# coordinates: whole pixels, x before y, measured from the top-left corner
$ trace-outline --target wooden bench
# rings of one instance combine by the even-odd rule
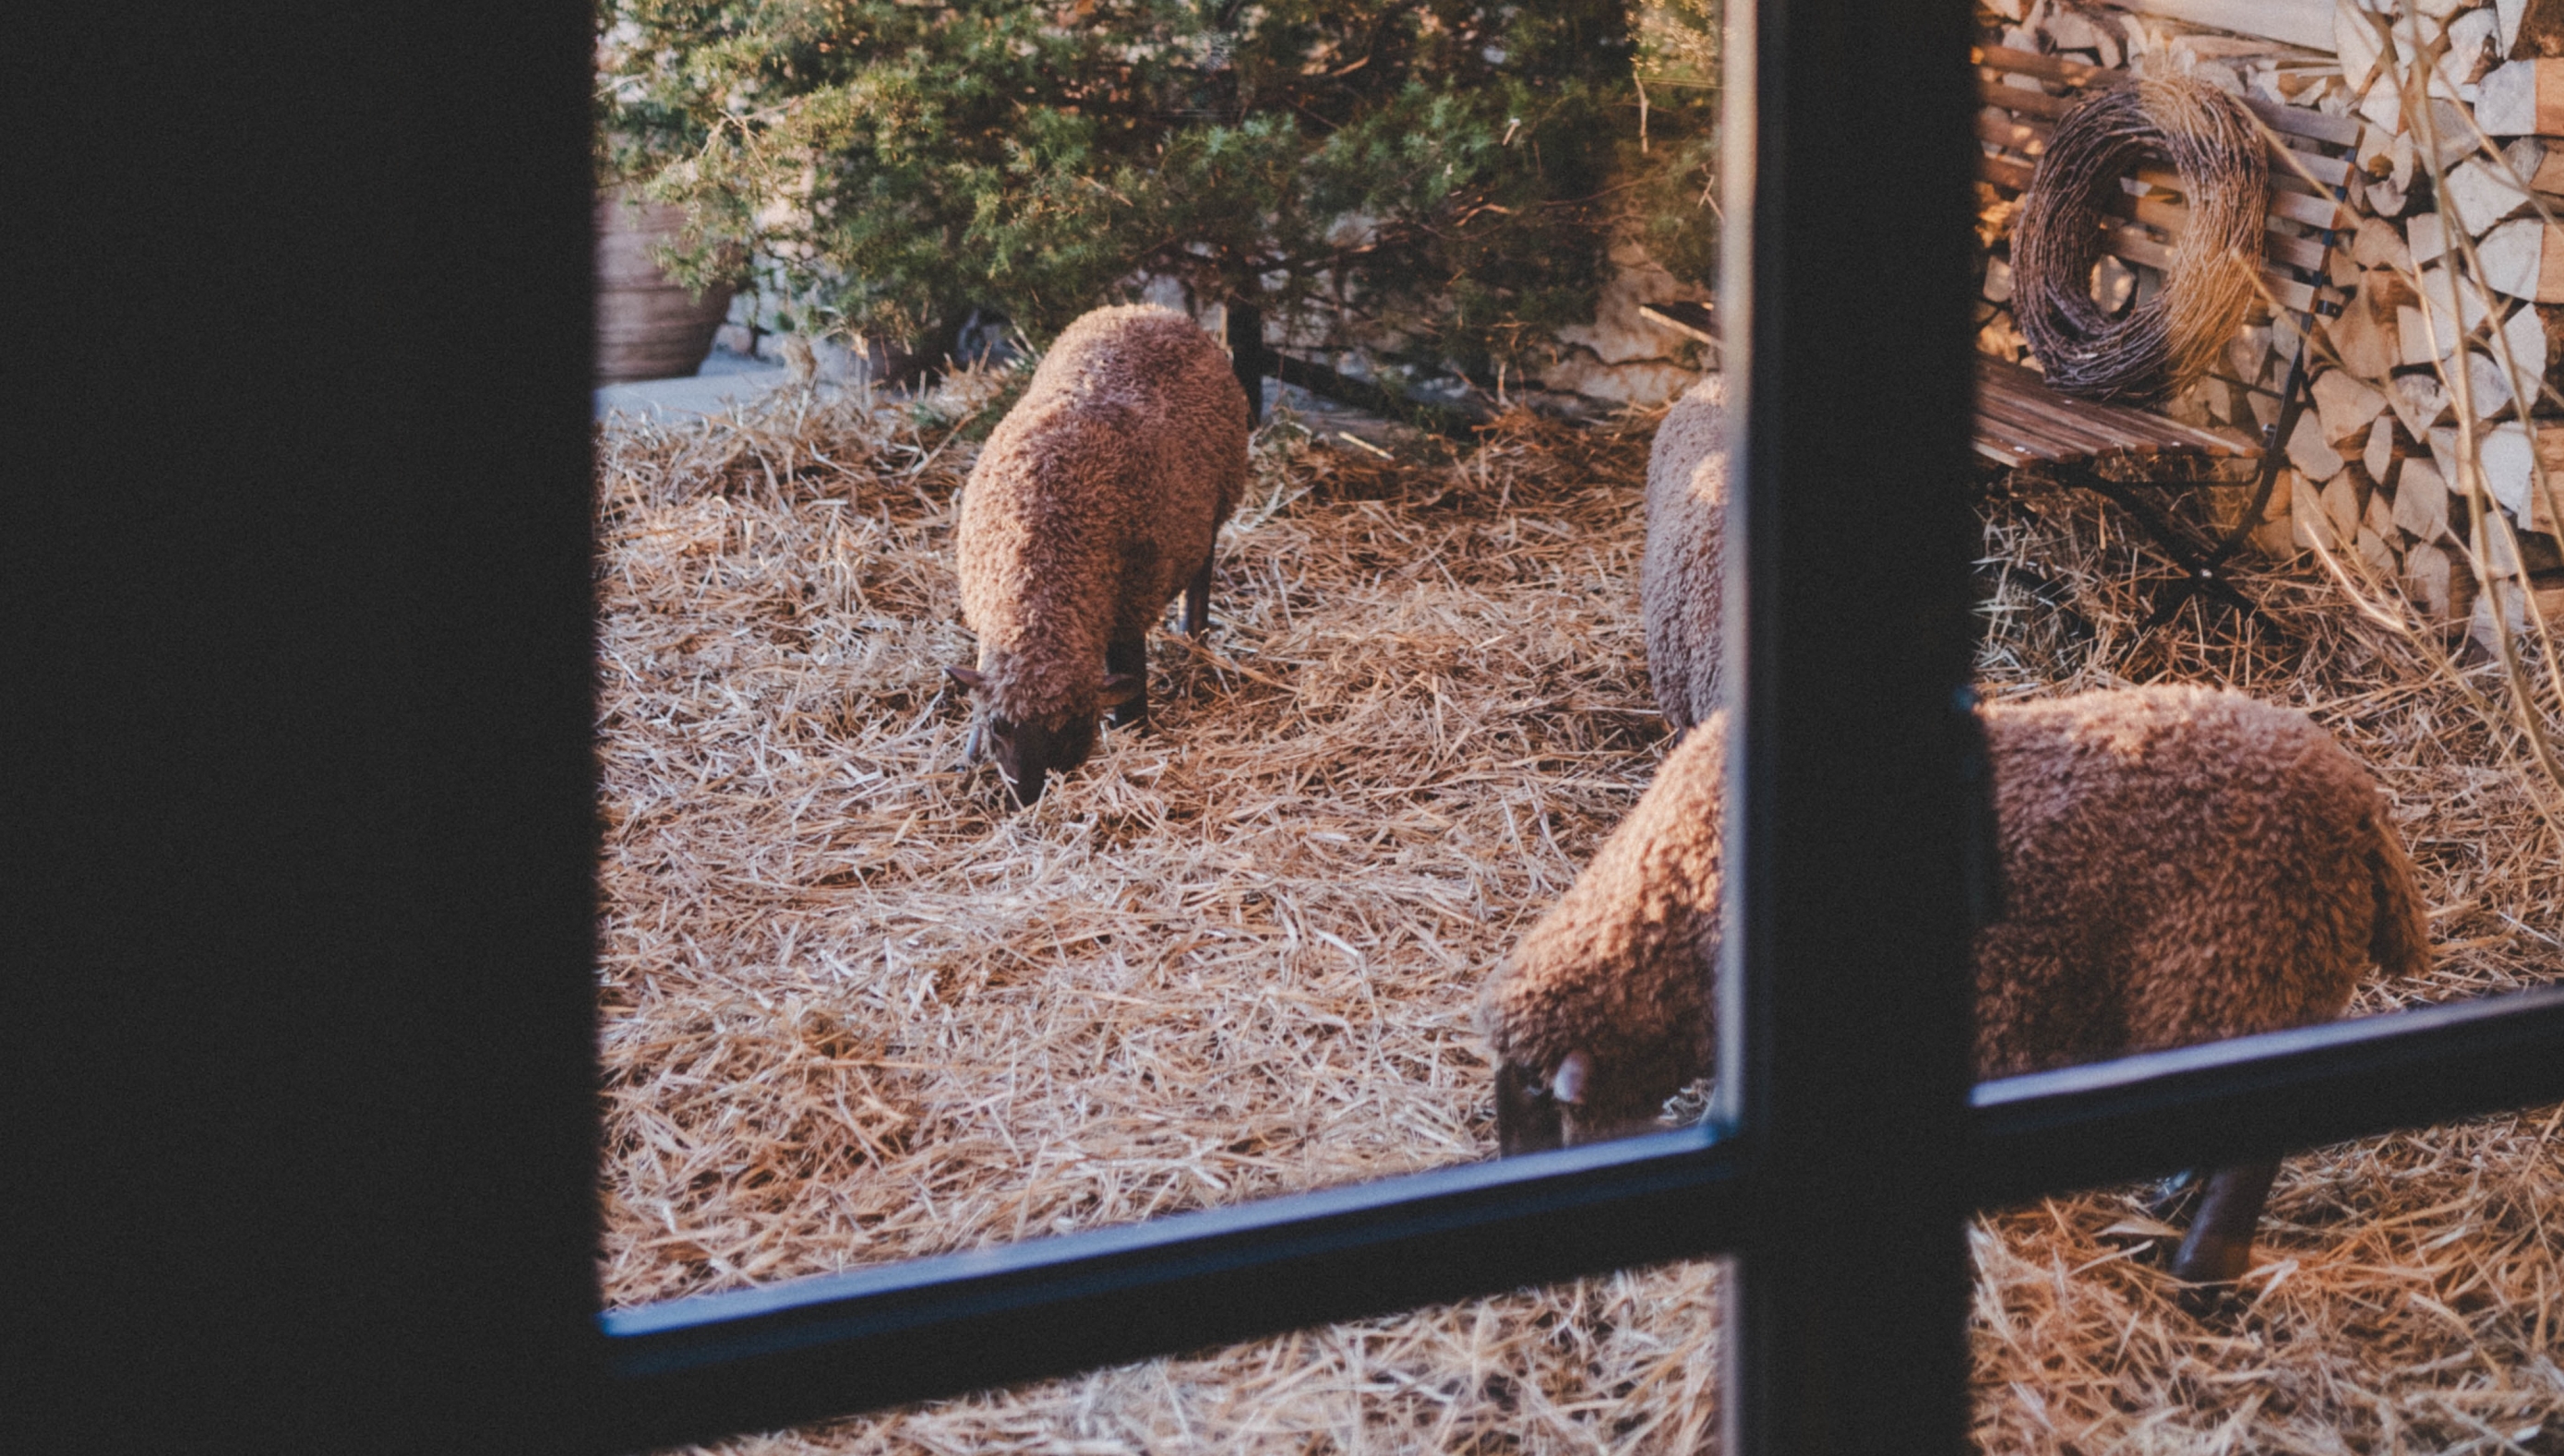
[[[2188,423],[2161,413],[2076,398],[2048,388],[2034,370],[1980,352],[1972,439],[1980,456],[2010,471],[2030,470],[2097,492],[2131,512],[2184,575],[2159,602],[2151,625],[2159,625],[2191,597],[2204,592],[2248,613],[2250,606],[2225,579],[2221,571],[2265,513],[2285,461],[2284,446],[2308,402],[2309,362],[2302,345],[2288,349],[2284,379],[2272,381],[2257,358],[2250,379],[2230,373],[2216,381],[2256,428]],[[2329,272],[2355,218],[2346,204],[2359,122],[2247,98],[2245,104],[2274,132],[2264,288],[2296,340],[2312,335],[2342,305]],[[1972,56],[1979,69],[1981,179],[2004,200],[2026,190],[2056,121],[2089,91],[2128,85],[2128,73],[1996,46],[1980,46]],[[2159,285],[2172,260],[2170,246],[2188,218],[2178,175],[2166,165],[2135,168],[2105,230],[2103,251],[2134,269],[2139,299]],[[2181,522],[2171,505],[2148,499],[2147,492],[2209,480],[2244,461],[2257,462],[2251,500],[2241,521],[2222,532]],[[1686,336],[1716,343],[1715,319],[1700,304],[1643,305],[1641,314]],[[2246,326],[2270,322],[2266,307]]]

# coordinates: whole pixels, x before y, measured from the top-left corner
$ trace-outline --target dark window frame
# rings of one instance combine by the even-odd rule
[[[1079,1370],[1655,1262],[1751,1251],[1768,1238],[1748,1200],[1756,1160],[1731,1125],[1707,1124],[1640,1138],[1160,1218],[1144,1223],[638,1307],[602,1315],[615,1445],[633,1447],[699,1440]],[[2234,1158],[2284,1151],[2557,1100],[2564,1085],[2564,987],[2415,1009],[1983,1083],[1972,1089],[1957,1176],[1966,1205],[1991,1206]],[[1863,1237],[1860,1225],[1840,1220],[1823,1229],[1827,1246]],[[1932,1338],[1908,1328],[1882,1344]]]
[[[12,1114],[32,1216],[12,1293],[12,1433],[26,1450],[189,1450],[210,1435],[271,1450],[609,1450],[787,1423],[1652,1261],[1735,1253],[1729,1452],[1960,1449],[1966,1410],[1964,1212],[1987,1203],[2564,1098],[2564,988],[2529,992],[1967,1087],[1962,1052],[1967,735],[1951,700],[1966,670],[1968,520],[1946,487],[1966,470],[1970,17],[1955,0],[1739,0],[1731,62],[1756,111],[1730,128],[1730,176],[1757,178],[1728,255],[1727,323],[1748,388],[1735,622],[1743,661],[1726,1096],[1709,1126],[823,1279],[600,1315],[597,1289],[589,442],[589,19],[581,6],[491,6],[421,24],[409,9],[200,7],[141,31],[50,18],[29,37],[22,325],[46,356],[10,394],[15,553],[0,585],[23,671],[9,700]]]

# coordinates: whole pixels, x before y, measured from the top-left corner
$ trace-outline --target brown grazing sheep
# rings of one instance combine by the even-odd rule
[[[2371,962],[2393,977],[2428,968],[2428,926],[2411,865],[2370,774],[2306,716],[2237,695],[2189,688],[2151,688],[1985,709],[2006,908],[1976,938],[1976,1075],[1993,1078],[2317,1022],[2337,1016]],[[1711,977],[1718,937],[1725,718],[1718,714],[1670,755],[1646,794],[1574,886],[1520,943],[1481,995],[1480,1020],[1496,1055],[1500,1146],[1507,1154],[1644,1130],[1666,1098],[1711,1069]],[[2275,1161],[2218,1169],[2172,1268],[2186,1282],[2240,1278]]]
[[[1723,375],[1710,374],[1679,398],[1659,425],[1650,451],[1645,502],[1647,529],[1641,572],[1641,599],[1646,651],[1654,694],[1668,728],[1678,734],[1704,720],[1719,702],[1722,522],[1727,502],[1726,388]]]
[[[993,755],[1017,803],[1038,799],[1050,772],[1074,769],[1092,752],[1099,713],[1109,708],[1118,727],[1147,723],[1146,636],[1179,587],[1185,590],[1183,629],[1197,638],[1208,628],[1208,594],[1214,534],[1239,501],[1247,471],[1248,417],[1244,393],[1222,349],[1187,316],[1168,309],[1141,305],[1092,311],[1066,328],[1035,371],[1024,395],[996,426],[965,484],[958,531],[958,562],[964,621],[978,637],[976,665],[946,670],[970,693],[974,715],[970,753]]]

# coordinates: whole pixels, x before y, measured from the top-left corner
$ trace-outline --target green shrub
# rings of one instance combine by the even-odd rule
[[[732,269],[744,242],[760,262],[755,280],[789,328],[913,341],[934,358],[974,309],[1000,312],[1037,338],[1149,277],[1175,279],[1198,304],[1237,300],[1409,360],[1482,372],[1568,322],[1588,319],[1611,235],[1641,205],[1657,212],[1641,229],[1657,253],[1697,265],[1712,229],[1694,218],[1709,145],[1709,90],[1652,87],[1647,153],[1639,154],[1633,32],[1622,0],[1546,0],[1533,4],[1373,0],[607,0],[599,19],[599,159],[607,172],[688,204],[696,226],[675,263],[690,280]]]

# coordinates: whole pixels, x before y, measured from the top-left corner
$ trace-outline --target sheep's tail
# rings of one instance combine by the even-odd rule
[[[2371,938],[2371,957],[2387,978],[2421,974],[2431,967],[2429,917],[2417,883],[2416,869],[2382,803],[2373,814],[2374,833],[2369,857],[2376,910]]]

